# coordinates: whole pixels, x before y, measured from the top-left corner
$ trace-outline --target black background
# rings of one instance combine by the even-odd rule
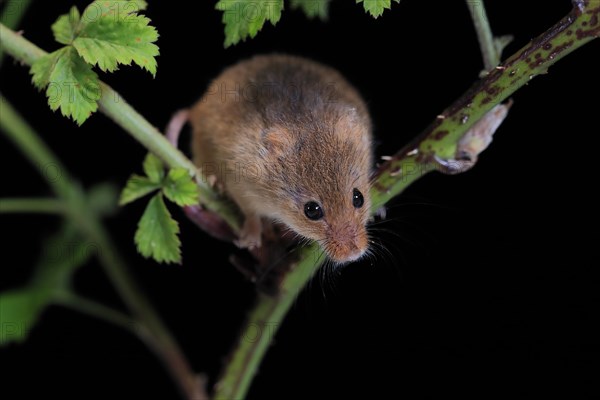
[[[303,291],[277,334],[250,391],[249,399],[344,398],[355,395],[371,398],[407,398],[460,396],[529,396],[564,392],[579,398],[600,392],[592,386],[593,368],[598,366],[598,307],[596,195],[597,146],[589,143],[598,133],[598,44],[594,43],[576,51],[514,95],[514,107],[475,169],[459,176],[428,175],[390,205],[388,221],[376,233],[388,249],[373,260],[350,265],[313,282]],[[350,1],[333,1],[329,22],[309,21],[298,11],[286,10],[277,28],[269,25],[254,39],[224,51],[221,14],[213,9],[214,1],[152,2],[147,13],[160,33],[161,54],[156,79],[135,67],[100,75],[155,125],[164,127],[173,112],[194,102],[221,68],[252,54],[276,51],[308,56],[338,68],[363,94],[374,117],[378,156],[391,154],[418,133],[474,81],[483,64],[465,2],[404,0],[375,21]],[[134,336],[102,322],[60,307],[50,307],[25,344],[0,350],[2,394],[12,393],[19,398],[35,398],[42,394],[66,398],[177,398],[177,390],[159,362]],[[254,299],[254,288],[226,260],[233,247],[211,239],[174,210],[181,223],[184,261],[182,266],[159,265],[136,255],[132,237],[145,204],[137,201],[106,222],[130,268],[186,352],[195,370],[206,372],[213,383]],[[145,149],[105,117],[97,114],[80,127],[48,109],[45,98],[32,87],[27,70],[7,59],[1,72],[1,91],[21,112],[85,187],[104,180],[122,186],[132,172],[140,172]],[[60,225],[54,217],[2,216],[2,267],[0,271],[0,291],[25,284],[45,238]],[[531,2],[513,1],[489,2],[488,11],[495,33],[516,35],[505,54],[513,53],[570,11],[570,1]],[[32,196],[52,194],[16,149],[0,135],[2,196]],[[58,48],[50,33],[50,24],[74,3],[82,9],[87,1],[35,1],[21,25],[26,37],[48,51]],[[121,304],[96,261],[79,270],[74,281],[78,292],[120,308]]]

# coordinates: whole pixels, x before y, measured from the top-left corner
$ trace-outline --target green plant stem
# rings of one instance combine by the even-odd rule
[[[9,0],[4,6],[2,13],[0,16],[0,23],[4,24],[8,27],[12,29],[16,29],[20,23],[32,0]],[[4,51],[1,45],[0,48],[0,69],[3,63],[4,57]]]
[[[477,83],[455,102],[421,134],[396,154],[379,169],[371,193],[374,211],[399,194],[414,181],[433,171],[448,172],[436,160],[453,160],[456,155],[457,143],[472,126],[476,122],[491,109],[527,83],[535,76],[546,72],[548,67],[571,52],[599,36],[600,26],[589,23],[600,13],[600,4],[595,8],[582,9],[575,7],[572,12],[543,34],[523,48],[505,62],[502,68],[495,70]],[[271,340],[297,296],[317,269],[320,250],[314,245],[301,252],[300,260],[283,279],[280,292],[276,297],[260,295],[248,316],[244,327],[220,379],[215,387],[214,400],[244,399]],[[258,326],[263,329],[263,334],[250,341],[245,334]]]
[[[51,198],[46,199],[44,198],[7,198],[3,199],[0,199],[0,214],[21,213],[61,214],[66,212],[63,202],[59,200]]]
[[[56,294],[53,297],[54,301],[63,306],[76,310],[80,312],[94,317],[127,330],[134,334],[139,335],[139,327],[135,320],[127,315],[97,302],[75,294],[71,292],[64,291]]]
[[[72,187],[70,183],[74,181],[68,176],[66,169],[59,160],[54,157],[50,151],[32,129],[5,98],[0,93],[0,126],[7,134],[8,139],[12,141],[16,146],[22,149],[24,155],[51,187],[58,196],[67,199],[71,196]],[[61,179],[48,179],[46,172],[46,168],[50,166],[59,171]],[[20,134],[11,134],[11,132],[17,132]]]
[[[223,201],[209,186],[203,179],[195,165],[180,151],[171,145],[169,141],[151,124],[129,105],[121,95],[105,83],[100,82],[101,96],[99,103],[99,110],[119,125],[147,149],[157,155],[171,168],[185,168],[191,175],[195,176],[200,190],[201,201],[206,208],[218,214],[234,229],[238,230],[240,226],[239,216],[228,202]],[[0,37],[2,41],[2,45],[8,53],[16,59],[26,64],[30,65],[47,53],[20,35],[0,23]]]
[[[323,258],[321,250],[314,244],[301,250],[299,256],[300,261],[284,276],[279,292],[276,297],[259,294],[256,304],[248,316],[246,326],[235,345],[232,357],[224,369],[222,376],[215,387],[214,399],[222,400],[239,399],[244,398],[247,391],[261,361],[264,356],[273,337],[300,291],[319,267]],[[259,333],[250,339],[247,334],[252,329],[258,329]]]
[[[495,43],[494,37],[491,30],[483,0],[475,2],[471,0],[466,0],[467,6],[470,12],[480,47],[483,58],[485,71],[489,71],[500,63],[500,55]]]
[[[402,182],[407,176],[416,174],[420,177],[431,171],[438,171],[446,173],[454,173],[458,171],[450,171],[438,161],[443,160],[451,163],[456,160],[458,143],[469,129],[495,106],[505,100],[520,88],[528,84],[534,77],[545,74],[552,65],[572,52],[600,36],[600,25],[596,22],[600,13],[600,4],[596,2],[594,7],[574,8],[570,13],[545,32],[519,50],[482,79],[477,82],[451,105],[419,135],[379,168],[372,192],[374,210],[382,206],[398,194],[406,187]]]
[[[84,224],[80,227],[85,234],[103,250],[99,254],[100,261],[111,281],[129,308],[140,322],[142,326],[148,333],[146,342],[164,362],[173,378],[179,385],[182,391],[188,399],[204,399],[203,390],[198,384],[196,377],[185,357],[170,333],[141,292],[127,271],[126,266],[120,256],[116,253],[114,244],[96,218],[83,218]]]
[[[83,190],[69,176],[66,169],[62,168],[62,179],[48,181],[69,210],[68,217],[73,219],[81,231],[102,250],[98,254],[100,262],[111,282],[140,325],[140,335],[165,364],[172,376],[188,399],[202,399],[206,397],[187,361],[166,327],[156,314],[129,274],[126,266],[100,222],[97,215],[89,208]],[[47,164],[60,165],[57,159],[32,129],[5,98],[0,95],[1,112],[0,126],[7,136],[25,155],[35,166]]]

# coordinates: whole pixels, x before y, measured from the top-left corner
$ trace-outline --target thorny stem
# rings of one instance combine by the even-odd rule
[[[575,50],[600,36],[600,26],[598,19],[600,12],[600,3],[587,2],[584,8],[575,7],[570,13],[546,31],[518,51],[482,79],[477,82],[449,107],[418,136],[397,153],[379,169],[372,196],[375,209],[384,205],[392,198],[398,195],[405,187],[402,181],[412,175],[421,175],[432,170],[448,172],[437,160],[452,162],[457,159],[457,144],[466,132],[479,120],[496,105],[505,100],[516,91],[531,81],[534,77],[547,73],[549,67]],[[594,8],[586,6],[594,3]]]
[[[32,0],[9,0],[4,6],[2,12],[0,16],[0,22],[13,29],[17,27],[22,19]],[[4,58],[4,51],[1,45],[0,47],[0,67],[1,69]]]
[[[255,305],[250,313],[246,324],[235,345],[235,349],[231,358],[225,368],[222,376],[216,385],[213,399],[218,400],[243,399],[262,360],[276,332],[294,301],[300,291],[319,267],[323,258],[319,248],[314,244],[300,250],[299,261],[284,277],[277,295],[272,297],[260,293]],[[257,334],[252,334],[253,330]]]
[[[600,30],[598,19],[600,4],[596,3],[596,8],[590,8],[586,7],[575,7],[570,14],[508,59],[500,68],[495,70],[477,83],[453,104],[420,135],[396,154],[380,168],[372,191],[373,211],[378,209],[400,193],[414,181],[435,170],[447,172],[435,159],[452,160],[456,157],[457,143],[474,124],[496,105],[500,103],[535,76],[546,72],[548,67],[571,52],[599,36]],[[243,399],[273,336],[276,332],[296,297],[317,269],[320,250],[314,245],[302,251],[300,260],[284,278],[278,297],[260,296],[250,313],[230,359],[215,389],[214,399]],[[258,327],[263,329],[257,340],[250,342],[245,337],[245,333]]]
[[[115,247],[94,212],[89,208],[83,191],[68,174],[66,170],[61,166],[61,180],[47,180],[56,193],[69,208],[68,216],[76,223],[80,230],[102,249],[98,254],[101,264],[112,283],[140,325],[139,334],[163,361],[187,398],[191,400],[202,400],[206,397],[196,377],[176,343],[130,275],[124,262],[116,251]],[[39,137],[4,97],[0,96],[1,115],[0,126],[7,136],[42,173],[44,164],[61,165]]]

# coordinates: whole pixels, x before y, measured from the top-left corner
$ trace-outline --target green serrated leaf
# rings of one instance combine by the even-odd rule
[[[216,5],[217,10],[223,11],[223,15],[222,20],[225,25],[225,48],[244,40],[249,36],[253,39],[258,32],[262,28],[266,21],[270,21],[274,26],[280,19],[284,4],[283,0],[255,0],[251,1],[243,0],[220,0]]]
[[[356,0],[357,4],[362,2],[364,7],[365,11],[371,14],[375,19],[382,15],[385,9],[391,9],[391,0]],[[392,0],[399,4],[400,1],[401,0]]]
[[[166,196],[169,199],[180,206],[184,206],[195,205],[199,203],[199,189],[197,184],[193,180],[186,169],[182,168],[176,168],[170,170],[165,181],[163,188],[163,192]]]
[[[89,64],[86,64],[73,48],[68,46],[42,57],[33,63],[30,72],[33,76],[32,81],[40,89],[46,88],[46,94],[48,98],[48,103],[53,111],[60,109],[64,116],[70,117],[80,125],[94,112],[97,111],[100,94],[100,86],[98,77]]]
[[[161,194],[156,194],[149,202],[143,215],[138,224],[138,228],[135,234],[135,242],[137,246],[138,252],[147,258],[150,257],[159,262],[176,263],[181,263],[181,256],[180,249],[181,243],[178,237],[179,229],[178,223],[171,216],[165,204]]]
[[[61,52],[62,48],[61,50],[48,54],[40,58],[33,63],[30,69],[30,73],[32,74],[32,83],[40,90],[45,88],[49,85],[51,76],[58,62],[58,58],[63,55],[64,52]]]
[[[77,7],[73,6],[70,10],[68,14],[63,15],[59,17],[55,23],[51,27],[54,34],[55,40],[60,43],[66,45],[70,44],[75,37],[77,28],[80,22],[80,14]]]
[[[124,205],[134,201],[152,192],[161,188],[161,185],[152,181],[146,177],[144,177],[137,175],[132,175],[129,179],[127,183],[120,196],[119,205],[123,206]]]
[[[158,38],[158,34],[155,28],[149,25],[150,20],[146,17],[137,14],[140,9],[138,2],[120,1],[95,1],[87,7],[82,16],[80,26],[75,39],[71,42],[81,57],[89,64],[98,65],[101,70],[111,72],[117,70],[119,64],[129,65],[133,62],[155,76],[157,67],[156,57],[159,53],[159,48],[154,43]]]
[[[320,18],[322,20],[327,20],[329,11],[330,0],[291,0],[290,4],[292,9],[301,9],[305,14],[308,18],[312,19],[316,17]]]
[[[143,162],[143,168],[145,173],[151,182],[162,186],[162,182],[165,173],[164,169],[164,165],[161,159],[149,152]]]

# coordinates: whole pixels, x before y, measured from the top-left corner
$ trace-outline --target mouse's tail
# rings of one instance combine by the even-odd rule
[[[166,131],[166,136],[169,141],[174,147],[178,148],[178,141],[181,131],[183,127],[189,120],[190,110],[186,108],[178,111],[173,115],[167,126]]]

